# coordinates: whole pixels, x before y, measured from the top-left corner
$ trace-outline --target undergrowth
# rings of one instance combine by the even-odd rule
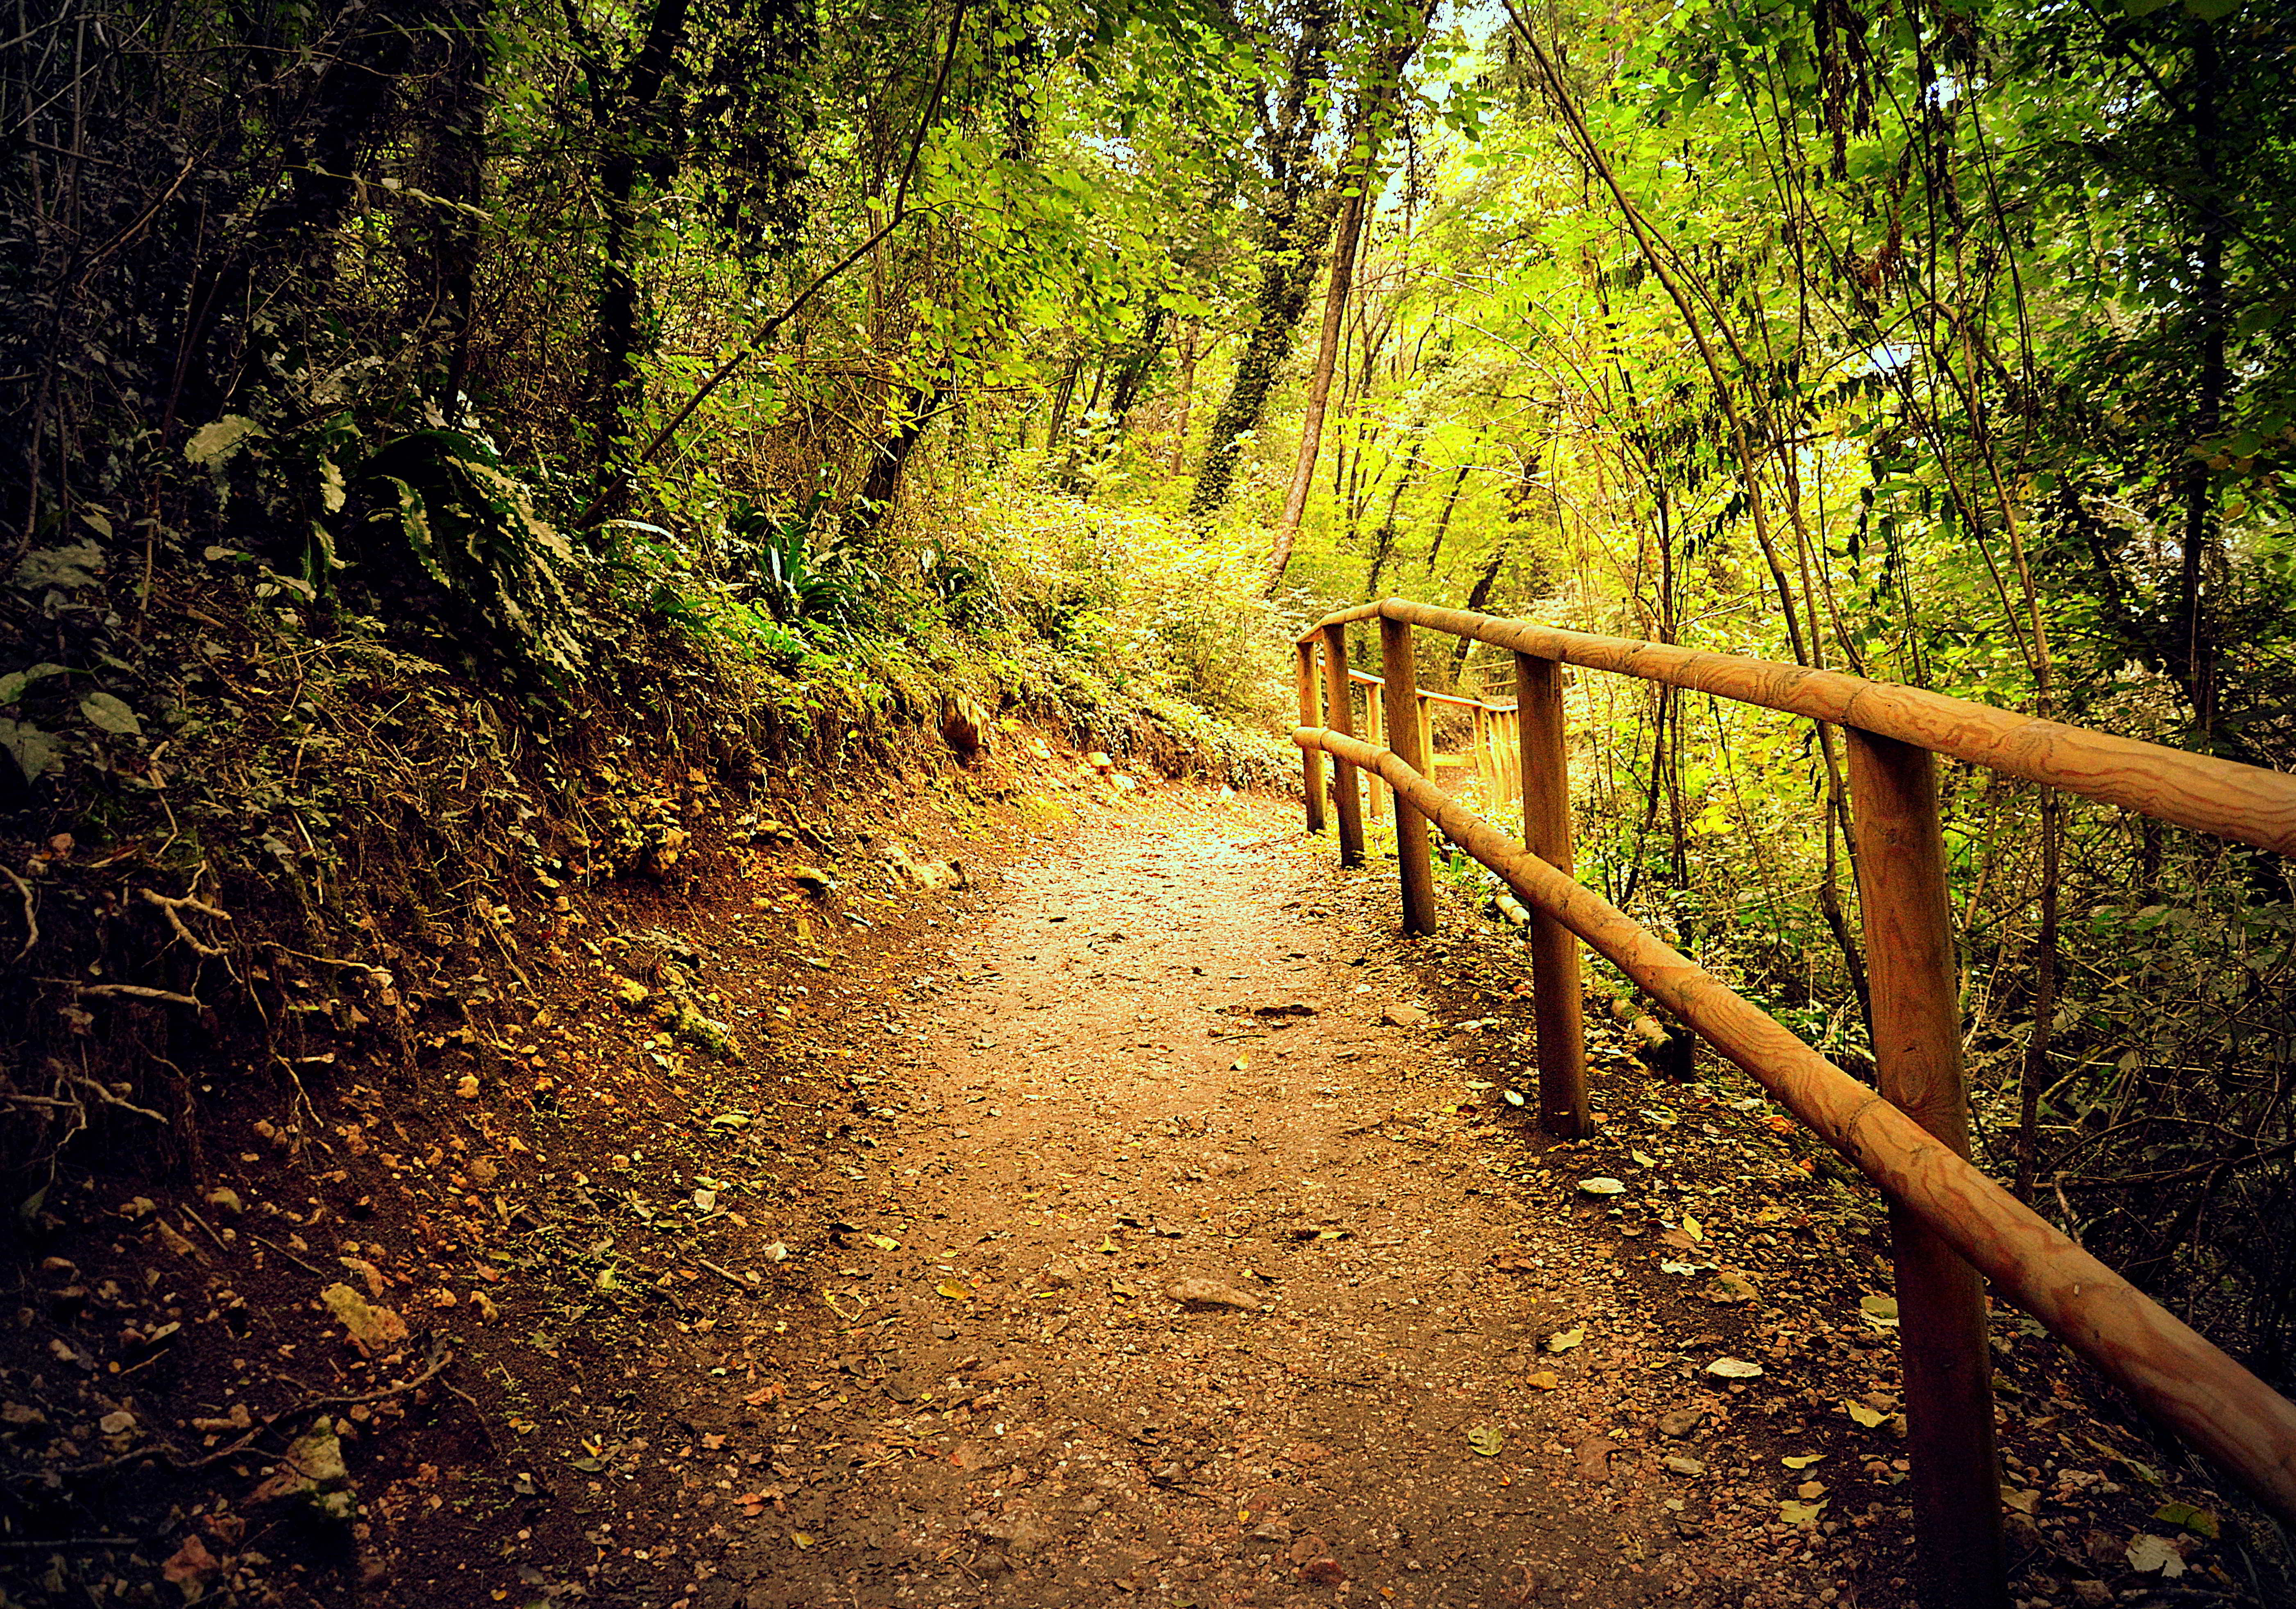
[[[1282,782],[1289,750],[1237,723],[1261,715],[1256,620],[1240,618],[1184,535],[1074,506],[1000,505],[931,539],[817,547],[808,510],[742,512],[716,529],[626,521],[577,549],[482,445],[438,431],[392,442],[345,480],[324,543],[293,532],[136,557],[98,515],[74,542],[29,552],[0,595],[0,612],[49,656],[0,675],[0,823],[13,919],[0,1101],[0,1166],[12,1228],[34,1228],[74,1147],[131,1146],[159,1166],[201,1172],[202,1113],[250,1082],[294,1097],[362,1056],[407,1062],[411,1014],[465,1003],[553,950],[572,892],[602,879],[660,878],[677,861],[696,797],[785,802],[818,821],[898,772],[961,767],[1022,719],[1135,765],[1248,786]],[[208,441],[191,461],[210,471],[250,445]]]

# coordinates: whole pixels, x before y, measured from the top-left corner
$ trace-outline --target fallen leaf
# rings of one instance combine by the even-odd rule
[[[2175,1525],[2197,1535],[2214,1540],[2220,1536],[2220,1528],[2215,1515],[2185,1503],[2172,1501],[2162,1504],[2152,1516]]]
[[[1823,1499],[1813,1502],[1785,1500],[1779,1503],[1779,1518],[1781,1523],[1790,1525],[1800,1525],[1816,1521],[1828,1506],[1827,1500]]]
[[[1783,1457],[1781,1461],[1784,1466],[1791,1469],[1799,1470],[1808,1467],[1823,1460],[1827,1455],[1823,1453],[1802,1455],[1790,1455]]]
[[[884,1251],[891,1251],[899,1249],[901,1244],[896,1237],[876,1233],[870,1233],[864,1236],[866,1242],[876,1248]]]
[[[1685,1234],[1693,1242],[1702,1241],[1704,1237],[1703,1228],[1694,1217],[1685,1214],[1681,1221],[1680,1227]]]
[[[339,1283],[322,1291],[322,1301],[363,1353],[379,1353],[411,1338],[404,1319],[389,1307],[371,1306],[350,1285]]]
[[[1585,1341],[1585,1331],[1582,1327],[1550,1335],[1543,1344],[1548,1352],[1560,1353],[1571,1350],[1580,1345]]]
[[[1643,1166],[1649,1167],[1656,1165],[1656,1159],[1639,1150],[1636,1150],[1629,1153],[1632,1160]]]
[[[1715,1360],[1706,1366],[1704,1373],[1728,1379],[1749,1379],[1762,1376],[1765,1372],[1761,1365],[1750,1361],[1725,1356]]]
[[[1559,1378],[1552,1370],[1538,1370],[1527,1376],[1527,1384],[1537,1389],[1549,1391],[1556,1389],[1560,1383]]]
[[[1869,1295],[1861,1298],[1859,1304],[1861,1318],[1879,1330],[1894,1330],[1899,1326],[1898,1305],[1894,1297]]]
[[[1609,1177],[1596,1176],[1578,1180],[1577,1188],[1581,1193],[1597,1197],[1609,1197],[1623,1194],[1628,1187],[1621,1181]]]
[[[945,1298],[954,1301],[969,1300],[973,1294],[969,1288],[952,1281],[944,1281],[935,1287],[936,1293]]]
[[[1795,1490],[1796,1498],[1807,1500],[1816,1499],[1824,1497],[1828,1490],[1824,1482],[1815,1481],[1800,1483]]]
[[[1467,1433],[1467,1440],[1472,1449],[1480,1456],[1492,1457],[1501,1451],[1505,1444],[1505,1435],[1493,1426],[1479,1425],[1470,1429]]]
[[[2002,1501],[2007,1507],[2028,1515],[2032,1515],[2041,1493],[2037,1490],[2016,1490],[2005,1484],[2001,1488]]]
[[[2185,1572],[2185,1559],[2170,1540],[2148,1534],[2139,1534],[2128,1544],[2123,1554],[2132,1570],[2145,1573],[2158,1573],[2167,1578],[2180,1577]]]
[[[1845,1400],[1842,1405],[1850,1417],[1860,1425],[1868,1428],[1880,1427],[1888,1422],[1892,1416],[1853,1400]]]
[[[193,1535],[186,1539],[176,1552],[161,1567],[163,1579],[173,1584],[204,1583],[220,1572],[221,1567],[199,1536]]]

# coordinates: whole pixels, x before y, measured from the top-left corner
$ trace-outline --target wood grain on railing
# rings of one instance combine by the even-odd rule
[[[1915,1121],[1606,902],[1467,810],[1394,753],[1324,730],[1299,730],[1293,739],[1379,773],[1403,801],[1502,878],[1528,904],[1550,912],[1728,1057],[1803,1123],[2027,1311],[2161,1419],[2236,1475],[2282,1516],[2296,1520],[2296,1407],[2006,1191]],[[1933,1546],[1955,1546],[1958,1539],[1929,1538]]]
[[[1890,1205],[1923,1602],[1940,1609],[1998,1609],[2006,1600],[1982,1275],[2287,1517],[2296,1520],[2296,1408],[1972,1166],[1934,755],[1943,755],[2265,849],[2296,854],[2296,777],[1837,673],[1567,631],[1390,599],[1329,615],[1300,642],[1322,635],[1337,708],[1351,679],[1382,687],[1369,704],[1374,743],[1304,723],[1294,740],[1394,798],[1406,932],[1430,932],[1435,919],[1425,823],[1431,821],[1510,886],[1529,911],[1543,1124],[1559,1134],[1588,1132],[1576,941],[1585,939],[1724,1053],[1882,1188]],[[1786,1029],[1573,880],[1562,687],[1564,664],[1620,674],[1830,722],[1845,729],[1854,813],[1865,852],[1857,859],[1880,1093],[1857,1082]],[[1425,714],[1434,701],[1468,706],[1473,715],[1477,773],[1488,798],[1521,797],[1525,845],[1515,845],[1431,781]],[[1516,668],[1513,706],[1418,690],[1409,633],[1418,625],[1507,649]],[[1345,669],[1345,626],[1378,620],[1383,676]],[[1506,729],[1514,775],[1504,779],[1487,751]]]
[[[1558,662],[1667,683],[1871,731],[1944,755],[2151,815],[2165,821],[2284,854],[2296,854],[2296,776],[2030,716],[1968,700],[1832,672],[1645,641],[1603,637],[1397,599],[1345,612],[1351,618],[1380,617],[1423,626]]]

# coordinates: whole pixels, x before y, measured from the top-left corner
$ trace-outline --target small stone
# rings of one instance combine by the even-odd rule
[[[1728,1268],[1717,1269],[1703,1294],[1706,1300],[1718,1305],[1737,1305],[1759,1300],[1759,1291],[1751,1279],[1741,1270]]]
[[[1702,1461],[1684,1456],[1673,1455],[1663,1459],[1664,1466],[1672,1473],[1687,1476],[1701,1476],[1706,1473],[1707,1467]]]
[[[1423,1026],[1431,1020],[1428,1013],[1421,1008],[1406,1003],[1396,1003],[1382,1009],[1380,1022],[1384,1025],[1407,1029]]]
[[[1669,1411],[1659,1417],[1657,1426],[1662,1434],[1674,1439],[1684,1439],[1693,1433],[1706,1417],[1703,1408],[1691,1407]]]
[[[1300,1569],[1300,1579],[1308,1585],[1334,1588],[1346,1584],[1348,1578],[1343,1569],[1334,1558],[1325,1556],[1312,1560]]]
[[[1248,1534],[1250,1540],[1275,1544],[1288,1544],[1292,1540],[1292,1529],[1288,1522],[1279,1517],[1270,1519],[1254,1527]]]
[[[2113,1596],[2110,1588],[2101,1580],[2091,1579],[2079,1579],[2070,1581],[2069,1587],[2073,1601],[2084,1609],[2105,1609],[2113,1603]]]
[[[1260,1311],[1263,1305],[1258,1295],[1213,1279],[1195,1278],[1177,1280],[1164,1287],[1163,1293],[1168,1299],[1185,1307],[1208,1307],[1254,1312]]]
[[[137,1421],[133,1414],[124,1410],[118,1410],[105,1415],[98,1421],[99,1428],[102,1433],[108,1436],[126,1435],[136,1429]]]
[[[1049,1290],[1065,1290],[1073,1287],[1081,1272],[1073,1262],[1064,1257],[1058,1257],[1046,1263],[1039,1272],[1038,1278],[1043,1287]]]

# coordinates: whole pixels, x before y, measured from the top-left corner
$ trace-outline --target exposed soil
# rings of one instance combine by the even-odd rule
[[[431,1039],[423,1066],[265,1120],[206,1190],[162,1192],[125,1169],[59,1195],[53,1251],[8,1346],[10,1510],[0,1570],[28,1605],[146,1600],[775,1609],[804,1604],[1903,1604],[1909,1556],[1882,1215],[1734,1074],[1665,1083],[1599,1041],[1600,1143],[1551,1145],[1506,1098],[1529,1074],[1526,964],[1503,931],[1456,902],[1439,940],[1397,941],[1390,870],[1342,872],[1283,802],[1177,787],[1120,794],[1062,761],[959,791],[865,839],[784,833],[763,854],[703,834],[692,881],[624,894],[591,938],[571,929],[532,990]],[[2253,1601],[2232,1507],[2100,1408],[2058,1349],[2005,1312],[1997,1325],[2022,1602]],[[922,888],[954,851],[972,886]],[[806,865],[810,837],[845,859]]]

